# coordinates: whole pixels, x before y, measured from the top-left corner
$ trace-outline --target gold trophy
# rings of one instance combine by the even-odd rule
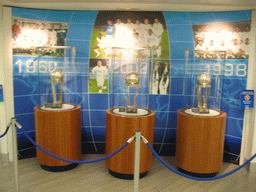
[[[50,72],[52,73],[50,73],[51,79],[52,91],[53,99],[53,103],[49,103],[45,105],[45,107],[50,108],[62,108],[62,97],[63,81],[64,83],[63,76],[63,72],[61,70],[57,69],[56,69]],[[60,88],[59,99],[57,102],[57,97],[56,92],[55,83],[60,83]]]
[[[125,80],[126,80],[126,84],[125,82],[127,93],[127,107],[123,108],[124,107],[119,108],[119,112],[133,113],[137,113],[137,100],[138,92],[138,88],[140,84],[139,83],[139,78],[140,80],[138,73],[134,72],[130,72],[128,73],[127,74]],[[129,91],[129,87],[132,86],[136,86],[136,90],[134,102],[134,106],[131,106],[130,104]]]
[[[197,100],[198,104],[197,108],[193,108],[192,111],[193,112],[198,113],[205,114],[209,113],[209,109],[207,108],[207,104],[210,92],[211,84],[210,86],[211,80],[211,78],[209,74],[204,72],[199,75],[198,74],[197,81]],[[203,103],[202,100],[202,90],[205,89],[204,92]]]

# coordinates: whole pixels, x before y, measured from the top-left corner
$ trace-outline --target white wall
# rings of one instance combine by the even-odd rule
[[[5,107],[4,102],[0,102],[0,134],[4,133],[6,127],[5,116]],[[0,84],[4,84],[4,68],[3,55],[4,57],[3,48],[4,48],[3,43],[1,43],[0,50]],[[1,1],[0,4],[0,42],[3,42],[3,7]],[[7,154],[7,141],[6,137],[4,137],[0,139],[0,153],[5,154]]]
[[[131,1],[109,0],[110,1],[100,0],[89,0],[85,1],[77,0],[69,1],[57,0],[53,1],[43,0],[40,1],[36,0],[2,0],[7,5],[17,7],[33,8],[44,9],[69,10],[111,10],[134,11],[177,11],[184,12],[188,11],[193,12],[193,11],[197,12],[220,11],[228,11],[249,10],[256,9],[256,5],[252,3],[247,3],[242,1],[239,3],[231,1],[227,2],[219,1],[213,1],[209,3],[208,1],[190,1],[188,4],[188,1],[169,1],[165,0],[145,1],[147,0],[141,1],[137,0]]]
[[[255,129],[256,125],[256,106],[254,103],[254,108],[248,109],[245,110],[244,122],[244,126],[242,140],[241,155],[240,164],[244,163],[247,160],[253,155],[256,153],[256,133]],[[256,12],[255,9],[252,13],[251,32],[251,37],[250,41],[251,45],[255,45],[251,47],[249,61],[248,75],[247,82],[247,89],[249,89],[256,90]],[[250,171],[252,172],[256,172],[256,159],[254,159],[250,165]],[[254,102],[255,104],[255,99]]]

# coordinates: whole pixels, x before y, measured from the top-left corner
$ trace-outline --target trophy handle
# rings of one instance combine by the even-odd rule
[[[63,86],[63,82],[61,82],[60,87],[59,101],[57,102],[62,103],[62,94]]]
[[[138,86],[136,86],[136,90],[134,102],[134,107],[136,108],[137,103],[138,91]]]
[[[57,101],[56,95],[56,91],[54,83],[53,82],[51,83],[52,87],[53,101],[53,103],[56,103]]]
[[[203,108],[207,108],[207,104],[209,96],[210,91],[210,87],[206,87],[204,100],[203,104]]]
[[[197,84],[197,94],[198,104],[198,108],[201,108],[202,107],[202,103],[201,92],[201,86],[198,86]]]
[[[126,88],[127,94],[127,106],[130,107],[130,103],[129,94],[129,88],[130,87],[126,86],[127,90]]]

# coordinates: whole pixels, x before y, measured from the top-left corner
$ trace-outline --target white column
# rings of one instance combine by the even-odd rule
[[[254,108],[249,108],[245,109],[244,120],[241,151],[240,161],[240,165],[241,164],[248,160],[252,155],[256,153],[256,120],[255,116],[256,112],[255,99],[254,100]],[[248,71],[247,84],[247,89],[251,89],[256,91],[256,39],[256,10],[252,11],[251,28],[251,36],[250,41],[251,47],[249,55]],[[249,168],[250,172],[256,172],[256,159],[254,159],[250,164]]]
[[[5,130],[7,124],[5,121],[5,107],[4,102],[0,102],[0,134],[3,134]],[[1,43],[0,46],[0,84],[4,85],[4,69],[3,60],[4,52],[3,54],[4,47],[3,43]],[[0,3],[0,42],[4,42],[3,41],[3,6],[1,2]],[[7,148],[7,139],[8,138],[4,137],[0,139],[0,153],[2,154],[6,154],[8,153]]]
[[[4,114],[3,119],[3,124],[1,121],[1,127],[6,127],[10,120],[14,115],[14,104],[13,83],[13,68],[12,47],[12,34],[11,30],[12,22],[12,8],[8,7],[3,7],[2,10],[2,17],[1,38],[3,38],[1,42],[3,42],[1,45],[1,58],[2,58],[0,67],[0,76],[2,77],[3,81],[2,80],[3,87],[4,101],[1,105],[1,115]],[[9,161],[13,161],[12,139],[12,135],[10,130],[7,136],[7,151],[9,154]]]

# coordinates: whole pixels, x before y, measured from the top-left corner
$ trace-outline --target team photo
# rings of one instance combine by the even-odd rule
[[[66,38],[68,30],[69,24],[67,23],[63,23],[44,21],[30,19],[18,18],[13,17],[12,20],[13,24],[12,25],[12,39],[13,55],[22,55],[26,56],[27,55],[36,56],[42,54],[46,56],[63,57],[64,55],[64,49],[43,48],[41,47],[62,46],[66,46]]]
[[[169,46],[167,29],[165,20],[162,12],[136,12],[126,11],[128,12],[99,11],[99,12],[95,21],[94,26],[92,37],[91,45],[90,58],[109,58],[113,57],[126,58],[128,53],[134,57],[139,59],[144,58],[149,58],[150,49],[154,50],[153,51],[153,57],[159,59],[169,59]],[[112,50],[114,48],[120,48],[120,52],[113,54]],[[126,50],[130,50],[132,49],[136,50],[132,52]]]
[[[199,25],[193,25],[195,48],[196,51],[195,56],[196,59],[225,59],[241,59],[248,59],[249,55],[250,45],[250,39],[251,35],[250,28],[250,21],[240,21],[242,22],[219,23]],[[220,51],[225,51],[225,55],[223,54],[224,52],[218,52]]]

